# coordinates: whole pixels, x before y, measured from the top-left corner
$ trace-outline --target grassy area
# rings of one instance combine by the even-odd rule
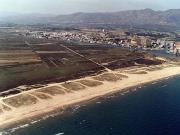
[[[67,45],[71,49],[85,56],[85,58],[78,55],[61,46],[62,43],[54,43],[59,41],[54,40],[36,39],[26,39],[19,36],[15,33],[10,33],[10,37],[8,40],[8,32],[0,35],[0,56],[2,56],[0,60],[10,60],[14,64],[7,66],[6,61],[1,61],[0,74],[0,91],[2,91],[22,85],[41,84],[45,84],[51,82],[58,82],[67,81],[71,79],[75,79],[89,75],[93,75],[103,71],[104,67],[98,65],[87,59],[90,59],[111,69],[123,68],[124,67],[134,66],[135,63],[152,65],[158,63],[151,60],[146,60],[144,53],[138,52],[130,52],[129,50],[120,48],[110,48],[99,46],[85,45],[87,46],[77,45],[68,45],[64,43],[63,45]],[[98,76],[94,79],[98,80],[115,81],[119,80],[125,76],[116,75],[110,74],[106,74]],[[85,81],[81,83],[88,86],[96,85],[96,82]],[[66,87],[71,87],[76,89],[75,86],[66,84]],[[30,46],[25,44],[25,41],[27,41],[31,44]],[[40,62],[32,62],[35,61],[40,60]],[[53,43],[51,44],[44,44],[46,43]]]
[[[64,90],[60,87],[56,86],[51,86],[53,87],[49,87],[43,88],[37,91],[38,92],[46,93],[53,96],[60,95],[64,95],[65,94]]]
[[[5,111],[9,111],[12,110],[8,107],[2,104],[0,104],[0,113],[3,109]]]
[[[128,76],[120,74],[116,74],[118,73],[114,74],[120,78],[128,78]]]
[[[98,76],[92,77],[96,80],[101,81],[107,81],[114,82],[122,79],[120,77],[115,75],[116,74],[110,73],[105,73],[103,74],[102,74]]]
[[[61,85],[67,89],[69,89],[73,91],[77,91],[85,89],[85,86],[82,85],[74,82],[66,82],[68,83],[64,83]]]
[[[20,95],[12,97],[5,99],[3,99],[3,102],[9,105],[17,108],[30,105],[36,104],[38,101],[37,99],[31,96],[26,94],[21,94],[23,95]]]
[[[31,93],[31,94],[43,100],[52,99],[51,97],[45,94],[38,92],[35,92]]]
[[[162,67],[151,67],[146,70],[148,71],[153,71],[162,70],[164,68]]]
[[[145,71],[138,71],[136,72],[132,72],[132,74],[147,74],[147,72]]]

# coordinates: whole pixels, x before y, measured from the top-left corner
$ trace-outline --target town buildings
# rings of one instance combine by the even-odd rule
[[[166,49],[166,51],[170,53],[174,53],[177,49],[175,51],[175,42],[174,37],[170,37],[167,33],[153,32],[147,32],[147,33],[143,31],[142,33],[138,32],[139,33],[134,33],[129,31],[117,30],[93,29],[82,29],[78,30],[72,30],[64,31],[66,30],[52,31],[48,31],[44,30],[40,31],[32,31],[30,30],[23,35],[35,38],[39,38],[54,39],[66,41],[76,41],[82,43],[86,43],[94,45],[112,45],[116,46],[117,45],[125,47],[136,47],[140,48],[161,49]],[[177,48],[179,47],[179,43],[176,43],[178,47]],[[167,37],[164,36],[167,35]]]

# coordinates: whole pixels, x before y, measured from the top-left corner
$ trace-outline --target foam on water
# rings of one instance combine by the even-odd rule
[[[29,124],[22,124],[24,125],[20,125],[16,127],[12,128],[7,131],[7,133],[12,133],[20,129],[26,128],[27,127],[31,125]]]
[[[164,85],[160,87],[164,88],[162,87],[167,87],[167,85]]]
[[[34,124],[40,122],[42,120],[38,119],[40,120],[36,120],[29,122],[32,124]]]
[[[62,135],[66,134],[71,135],[77,134],[79,135],[83,135],[87,132],[89,134],[95,134],[99,135],[106,134],[110,134],[114,135],[113,132],[117,132],[120,134],[127,133],[124,135],[130,134],[134,131],[134,135],[144,134],[149,135],[155,134],[156,131],[161,131],[159,135],[167,134],[172,135],[165,132],[173,130],[173,132],[180,133],[179,127],[180,123],[177,119],[179,119],[179,110],[179,98],[180,78],[174,78],[163,81],[159,81],[145,85],[135,87],[129,90],[130,93],[128,95],[127,91],[117,93],[104,97],[97,98],[92,104],[75,105],[72,107],[67,107],[67,112],[74,115],[65,115],[65,117],[59,117],[60,112],[54,113],[50,115],[47,115],[42,118],[38,120],[33,120],[27,124],[22,125],[15,127],[7,131],[12,131],[10,132],[0,132],[0,135],[10,135],[13,131],[12,135],[41,135],[41,131],[43,135]],[[38,130],[33,127],[38,127],[42,128],[42,131]],[[136,123],[132,128],[131,124],[135,121]],[[153,124],[142,124],[150,122]],[[171,90],[169,90],[170,87],[166,87],[171,85]],[[170,123],[167,127],[166,122]],[[62,111],[66,112],[66,108]],[[53,119],[49,118],[51,117],[56,117]],[[160,125],[162,126],[156,126],[156,124]],[[177,128],[173,126],[176,124]],[[167,128],[169,130],[162,130]],[[122,93],[124,96],[121,98]],[[168,102],[169,104],[163,105]],[[100,103],[102,105],[96,105]],[[170,112],[172,113],[165,113]],[[175,115],[168,115],[173,114]]]
[[[47,115],[41,118],[42,119],[32,120],[31,123],[30,121],[28,125],[28,123],[21,125],[19,125],[13,128],[8,129],[5,133],[5,130],[4,132],[0,132],[0,135],[10,135],[10,133],[13,133],[17,131],[18,130],[29,127],[30,126],[37,123],[47,119],[51,117],[55,117],[61,113],[63,113],[63,111],[55,113],[54,113],[50,115]]]
[[[101,104],[101,102],[96,102],[96,104]]]
[[[63,131],[62,133],[58,133],[54,135],[64,135]]]

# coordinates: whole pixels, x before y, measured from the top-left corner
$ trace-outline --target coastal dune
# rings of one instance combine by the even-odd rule
[[[168,64],[161,65],[148,67],[147,66],[139,68],[132,67],[121,69],[116,70],[111,72],[105,72],[94,76],[90,76],[83,78],[66,82],[49,84],[42,88],[38,88],[27,91],[22,91],[21,93],[13,95],[6,97],[0,97],[0,127],[4,127],[11,124],[15,122],[46,113],[50,112],[58,108],[77,103],[97,97],[116,92],[123,91],[128,88],[144,84],[151,82],[180,74],[180,66],[176,65]]]

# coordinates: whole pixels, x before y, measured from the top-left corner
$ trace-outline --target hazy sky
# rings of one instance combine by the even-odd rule
[[[0,0],[0,14],[7,12],[26,13],[45,13],[62,14],[66,14],[76,12],[107,12],[124,10],[131,9],[138,9],[151,8],[157,10],[162,10],[176,8],[180,8],[180,0]]]

